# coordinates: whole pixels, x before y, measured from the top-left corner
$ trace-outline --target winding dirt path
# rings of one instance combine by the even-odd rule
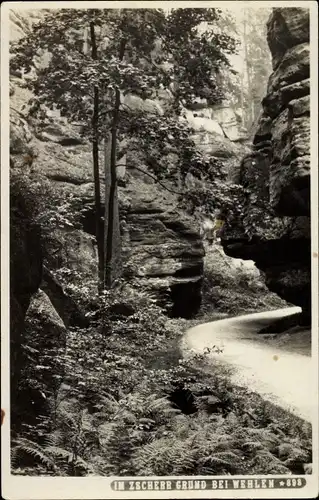
[[[313,365],[311,355],[311,336],[309,330],[301,329],[292,329],[291,333],[279,334],[257,335],[259,330],[274,320],[300,311],[299,307],[293,307],[221,320],[196,326],[187,331],[184,337],[183,346],[186,352],[190,350],[199,354],[211,349],[220,348],[222,352],[210,352],[207,356],[216,362],[229,364],[234,368],[232,376],[233,383],[259,393],[264,398],[310,422],[314,414],[313,397]]]

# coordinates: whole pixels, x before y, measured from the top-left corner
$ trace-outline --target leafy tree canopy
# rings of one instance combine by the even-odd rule
[[[103,96],[103,105],[100,109],[101,118],[106,126],[114,91],[118,88],[123,94],[134,93],[144,98],[154,96],[159,89],[168,89],[174,94],[175,112],[179,109],[178,105],[190,103],[195,97],[206,97],[211,103],[218,102],[224,95],[216,83],[216,76],[221,67],[229,65],[227,55],[235,51],[235,42],[233,38],[216,30],[216,22],[221,15],[219,9],[174,9],[168,14],[159,9],[60,9],[51,12],[32,28],[32,32],[13,47],[12,53],[11,68],[29,73],[32,68],[37,68],[28,78],[28,84],[37,98],[38,104],[54,105],[68,118],[89,123],[93,106],[93,87],[98,86]],[[89,34],[94,26],[97,49],[97,59],[92,59]],[[47,65],[37,64],[36,56],[47,52]],[[120,58],[120,51],[124,44],[124,56]]]

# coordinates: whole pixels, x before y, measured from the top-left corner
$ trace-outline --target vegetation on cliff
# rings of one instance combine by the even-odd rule
[[[113,259],[116,216],[117,163],[119,142],[125,141],[125,148],[147,151],[165,143],[166,149],[177,149],[178,162],[173,173],[167,166],[159,173],[158,157],[153,158],[148,167],[162,177],[180,177],[184,179],[189,170],[202,173],[206,170],[216,178],[219,168],[212,161],[199,155],[189,138],[191,130],[180,119],[182,108],[197,97],[206,97],[211,104],[220,101],[223,96],[221,87],[216,84],[216,76],[222,67],[229,66],[227,55],[235,52],[235,42],[232,37],[214,30],[221,13],[218,9],[174,9],[168,14],[159,9],[116,10],[90,10],[63,10],[48,15],[34,26],[30,35],[20,40],[14,48],[10,65],[12,71],[33,72],[26,82],[34,95],[29,113],[39,118],[43,112],[42,104],[60,110],[62,115],[73,121],[81,121],[83,135],[91,141],[92,147],[95,195],[96,238],[99,262],[99,278],[101,289],[110,288],[114,280]],[[144,99],[157,97],[160,91],[169,94],[170,100],[164,113],[151,119],[142,112],[134,111],[125,102],[125,96],[133,94]],[[101,232],[101,194],[99,168],[99,145],[105,141],[105,180],[110,179],[105,191],[104,228]],[[35,57],[46,53],[47,63],[41,67]],[[204,31],[199,29],[204,22],[207,26]]]

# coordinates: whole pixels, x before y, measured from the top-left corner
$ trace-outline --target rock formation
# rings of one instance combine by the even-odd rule
[[[10,221],[10,337],[11,391],[11,402],[13,411],[16,415],[16,410],[22,397],[18,390],[19,383],[21,376],[23,354],[21,346],[24,340],[24,335],[25,327],[24,322],[26,313],[29,306],[32,295],[37,292],[41,282],[42,276],[42,252],[40,240],[39,229],[32,222],[23,198],[21,194],[12,189],[11,194]]]
[[[149,291],[172,316],[190,317],[199,310],[201,300],[201,286],[203,271],[203,263],[204,249],[200,235],[194,228],[191,220],[177,208],[176,196],[160,188],[154,183],[149,183],[147,176],[136,172],[135,176],[131,176],[126,186],[120,190],[120,202],[123,233],[123,250],[125,262],[124,277],[135,285]]]
[[[46,395],[52,392],[58,381],[52,377],[55,372],[46,367],[45,377],[36,368],[44,368],[46,349],[63,350],[65,345],[65,326],[45,293],[39,290],[41,284],[43,271],[43,257],[41,236],[39,226],[34,223],[32,208],[33,200],[29,200],[16,180],[11,184],[10,211],[10,354],[11,376],[11,420],[13,429],[18,430],[22,424],[36,424],[37,415],[46,413]]]
[[[225,226],[222,241],[225,251],[230,256],[254,260],[258,268],[265,273],[267,286],[287,301],[302,307],[304,319],[309,322],[311,314],[310,228],[310,110],[309,81],[309,11],[305,8],[274,8],[267,25],[268,32],[267,37],[273,63],[273,72],[269,79],[267,94],[263,101],[263,111],[255,134],[253,150],[242,162],[236,180],[247,190],[243,213],[236,221],[228,221]]]

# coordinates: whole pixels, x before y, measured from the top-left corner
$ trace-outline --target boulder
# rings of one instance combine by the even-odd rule
[[[12,167],[18,167],[31,166],[36,153],[32,139],[32,135],[27,122],[21,114],[15,109],[11,108],[10,113],[10,162]]]
[[[66,328],[62,320],[58,314],[49,298],[40,288],[32,297],[25,318],[24,350],[26,353],[26,357],[23,367],[25,381],[21,384],[19,394],[19,409],[25,412],[23,416],[23,423],[31,425],[35,423],[40,415],[50,414],[49,402],[48,397],[56,395],[58,389],[61,385],[64,371],[63,364],[63,356],[66,344]]]
[[[43,290],[39,289],[32,297],[26,314],[26,320],[29,336],[28,340],[30,344],[34,344],[33,347],[37,349],[41,355],[41,351],[50,350],[57,348],[64,347],[66,338],[66,328],[63,321],[55,309],[49,298]]]
[[[66,338],[66,329],[63,321],[55,309],[49,298],[43,290],[39,289],[32,297],[26,314],[27,327],[31,336],[29,340],[39,351],[53,349],[56,347],[64,347]]]
[[[43,266],[43,276],[41,286],[42,291],[44,291],[51,301],[55,309],[61,318],[66,327],[71,326],[76,326],[83,327],[88,326],[88,321],[84,313],[72,297],[66,293],[63,287],[46,266]]]

